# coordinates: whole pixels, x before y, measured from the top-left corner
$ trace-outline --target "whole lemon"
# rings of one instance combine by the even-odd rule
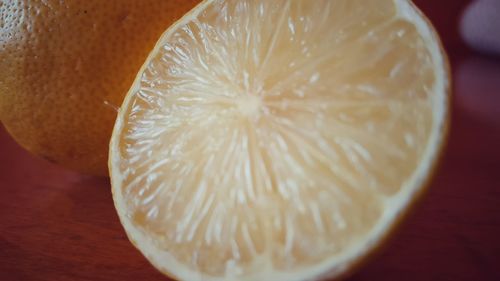
[[[42,1],[12,0],[0,2],[0,119],[7,130],[17,142],[31,152],[51,161],[84,173],[107,176],[108,145],[117,110],[140,68],[159,37],[172,23],[200,2],[196,0],[48,0]]]

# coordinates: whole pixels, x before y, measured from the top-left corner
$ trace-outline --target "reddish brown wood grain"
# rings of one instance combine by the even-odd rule
[[[351,281],[398,280],[451,280],[500,280],[500,61],[472,54],[461,44],[456,27],[456,20],[466,1],[422,1],[416,1],[433,20],[443,37],[452,59],[455,78],[455,93],[450,141],[441,166],[428,194],[389,244],[374,260],[351,277]],[[127,240],[114,209],[108,180],[82,176],[35,158],[24,151],[0,127],[0,281],[34,281],[85,280],[104,281],[143,280],[167,280],[154,270]]]

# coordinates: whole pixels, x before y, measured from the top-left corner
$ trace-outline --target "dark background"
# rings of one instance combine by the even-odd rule
[[[451,60],[454,79],[453,115],[449,143],[443,162],[426,196],[394,238],[378,256],[349,279],[355,281],[397,280],[448,280],[452,281],[471,280],[500,280],[500,62],[496,59],[481,56],[468,50],[460,40],[457,21],[468,0],[419,0],[415,1],[434,23],[442,37]],[[82,176],[53,165],[30,155],[15,144],[0,125],[0,281],[23,280],[29,281],[88,280],[100,281],[109,280],[164,280],[128,241],[115,213],[108,180]]]

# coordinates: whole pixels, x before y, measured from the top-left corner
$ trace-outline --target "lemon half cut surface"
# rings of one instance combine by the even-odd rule
[[[378,247],[423,190],[434,168],[445,139],[448,116],[449,74],[447,60],[435,31],[426,19],[409,0],[209,0],[204,1],[165,32],[140,71],[119,112],[110,146],[110,172],[116,209],[129,238],[157,269],[178,280],[302,281],[344,276]]]

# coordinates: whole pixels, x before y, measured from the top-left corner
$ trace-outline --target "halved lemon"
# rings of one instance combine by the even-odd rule
[[[165,32],[140,71],[120,110],[110,146],[110,170],[115,204],[121,221],[130,239],[155,267],[176,279],[212,281],[226,280],[293,281],[341,277],[377,248],[422,191],[432,172],[443,144],[447,125],[449,76],[447,60],[435,31],[413,4],[405,0],[208,0],[203,2]]]

